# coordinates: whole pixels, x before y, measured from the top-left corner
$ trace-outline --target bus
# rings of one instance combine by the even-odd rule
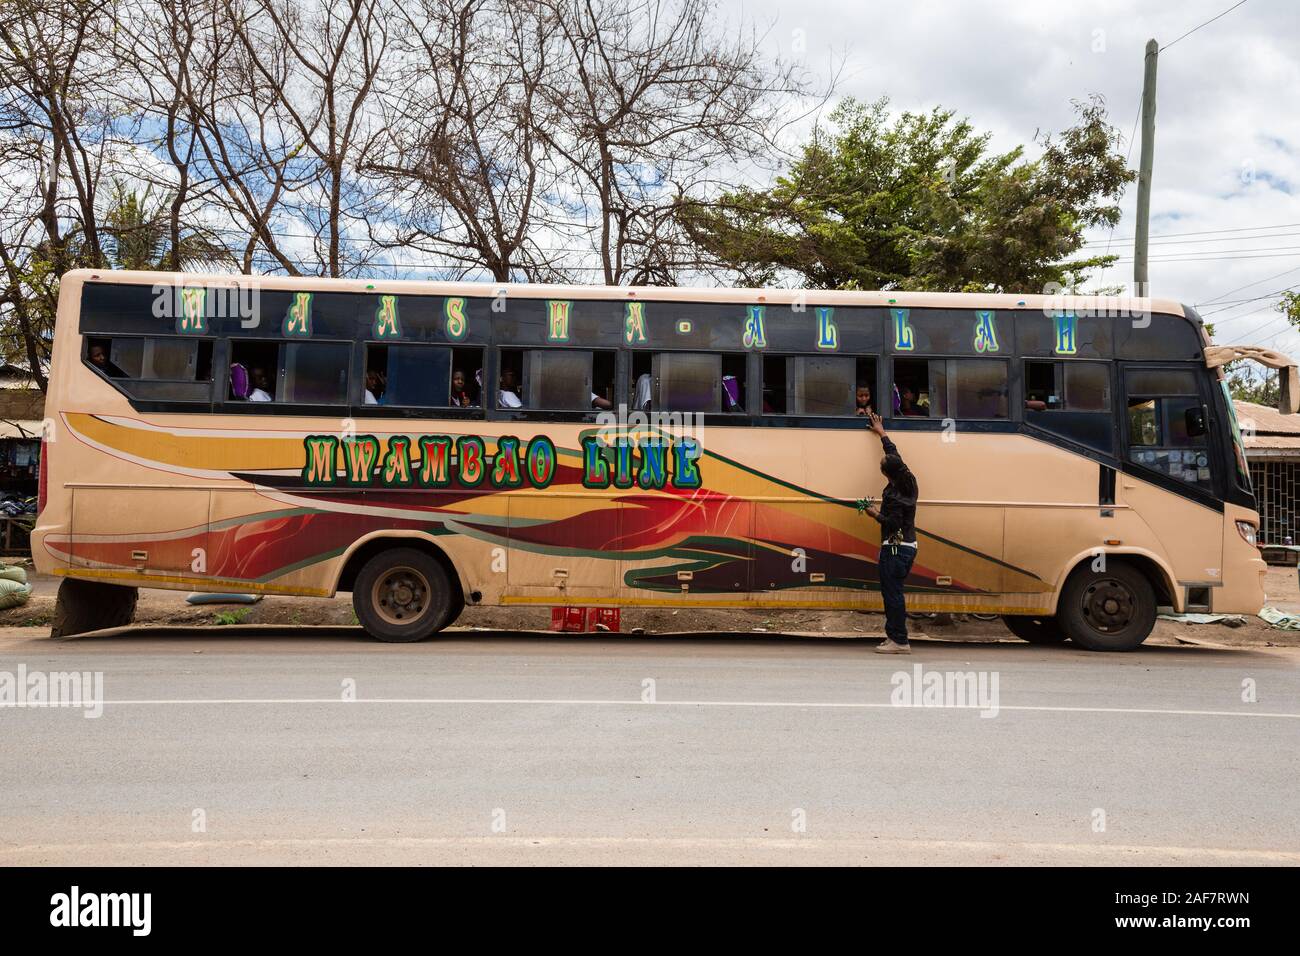
[[[262,277],[80,270],[63,277],[54,336],[33,553],[37,570],[61,577],[54,635],[129,624],[139,587],[321,597],[350,592],[360,624],[379,641],[421,641],[453,623],[466,605],[879,609],[879,527],[861,508],[883,490],[880,442],[866,430],[865,409],[877,410],[919,482],[918,556],[905,587],[910,611],[1002,614],[1013,634],[1033,643],[1128,651],[1150,635],[1158,609],[1255,614],[1264,601],[1256,506],[1222,365],[1247,351],[1211,346],[1196,312],[1172,300],[1136,299],[1095,307],[1040,295],[614,287]],[[1294,362],[1274,356],[1294,384]]]

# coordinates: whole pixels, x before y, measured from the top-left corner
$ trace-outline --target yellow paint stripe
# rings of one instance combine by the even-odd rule
[[[816,610],[882,610],[883,604],[880,599],[852,602],[841,601],[823,602],[784,600],[717,600],[687,601],[667,599],[596,597],[574,595],[571,600],[542,596],[503,596],[500,601],[501,606],[514,605],[659,607],[708,609],[713,608],[748,608],[757,610],[774,608]],[[1024,615],[1051,614],[1051,608],[1016,605],[924,602],[908,597],[908,612],[939,613],[943,612]],[[492,606],[485,601],[482,606]]]

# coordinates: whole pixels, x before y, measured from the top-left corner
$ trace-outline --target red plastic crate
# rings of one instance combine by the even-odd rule
[[[552,607],[550,631],[569,631],[580,632],[585,630],[586,609],[578,607]]]
[[[604,629],[613,632],[618,632],[620,628],[621,613],[619,608],[590,608],[588,615],[589,630],[598,630],[597,624],[603,625]]]
[[[566,632],[593,632],[598,630],[619,631],[620,627],[621,613],[619,608],[590,608],[564,606],[552,608],[550,630]]]

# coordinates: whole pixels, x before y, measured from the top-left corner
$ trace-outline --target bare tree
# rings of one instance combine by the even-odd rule
[[[393,211],[385,244],[431,254],[463,273],[484,269],[497,281],[519,276],[536,280],[555,274],[547,241],[546,196],[554,187],[555,173],[544,161],[543,129],[556,121],[553,108],[542,95],[556,53],[557,23],[545,8],[530,0],[413,0],[402,8],[395,52],[399,60],[399,93],[386,102],[387,148],[371,168],[387,181]]]
[[[42,383],[60,276],[74,266],[182,269],[221,260],[245,272],[351,276],[379,268],[378,256],[435,257],[453,273],[545,281],[599,278],[609,284],[686,281],[707,265],[679,221],[682,206],[706,204],[758,164],[777,161],[776,136],[807,88],[794,68],[774,62],[753,32],[723,33],[710,0],[119,0],[5,0],[0,6],[0,330],[6,358],[24,358]]]
[[[113,54],[129,75],[122,92],[140,126],[130,178],[146,185],[142,192],[119,185],[126,198],[115,204],[116,242],[143,252],[134,261],[148,260],[152,267],[179,271],[189,263],[226,264],[232,260],[227,246],[230,218],[222,213],[219,181],[201,158],[200,122],[193,105],[204,100],[202,85],[214,82],[215,72],[202,69],[221,49],[216,0],[126,0],[114,9],[118,17],[111,36]],[[133,236],[119,234],[123,228],[134,230]]]
[[[0,162],[4,172],[0,215],[0,316],[7,317],[5,349],[8,356],[23,355],[36,383],[43,389],[60,275],[77,266],[103,267],[107,264],[99,221],[102,189],[113,157],[128,144],[118,128],[122,118],[115,92],[119,68],[102,51],[100,27],[112,23],[111,12],[103,0],[12,0],[0,7]]]
[[[796,66],[773,62],[757,34],[742,32],[729,38],[714,26],[717,16],[713,0],[609,0],[542,0],[558,22],[566,52],[564,69],[549,73],[546,94],[562,121],[540,129],[547,145],[570,171],[576,195],[571,207],[581,212],[578,224],[607,284],[675,283],[680,273],[699,264],[693,246],[675,222],[674,210],[683,195],[705,201],[739,171],[774,155],[776,134],[788,120],[791,103],[809,92]]]
[[[288,0],[225,0],[228,22],[239,47],[238,71],[246,106],[257,105],[259,127],[257,135],[241,137],[271,160],[270,197],[286,206],[310,228],[319,272],[337,277],[364,263],[342,249],[350,222],[365,222],[366,187],[359,174],[374,146],[380,123],[376,98],[388,43],[391,12],[380,0],[352,0],[307,6]],[[269,209],[264,203],[256,214],[246,217],[264,243],[269,239]],[[235,182],[236,204],[248,214],[252,206]],[[294,268],[280,243],[275,254],[287,270]],[[221,136],[221,124],[213,123],[209,132]]]

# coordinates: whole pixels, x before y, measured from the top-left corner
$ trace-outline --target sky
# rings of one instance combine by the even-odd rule
[[[823,81],[839,69],[838,93],[869,100],[888,95],[895,110],[951,107],[993,136],[992,147],[1001,150],[1030,143],[1037,131],[1058,131],[1073,123],[1072,101],[1100,93],[1127,146],[1138,115],[1146,41],[1154,37],[1163,47],[1158,60],[1157,108],[1151,206],[1150,280],[1152,294],[1197,306],[1220,342],[1262,344],[1300,356],[1300,337],[1273,308],[1278,290],[1300,286],[1300,0],[1250,0],[1187,36],[1188,32],[1232,7],[1238,0],[1129,0],[924,0],[908,3],[869,0],[717,0],[726,23],[758,26],[774,54],[798,58]],[[1104,278],[1106,285],[1132,283],[1135,184],[1123,198],[1123,217],[1117,228],[1091,231],[1089,248],[1121,254]],[[1140,147],[1134,142],[1130,163],[1136,169]]]

